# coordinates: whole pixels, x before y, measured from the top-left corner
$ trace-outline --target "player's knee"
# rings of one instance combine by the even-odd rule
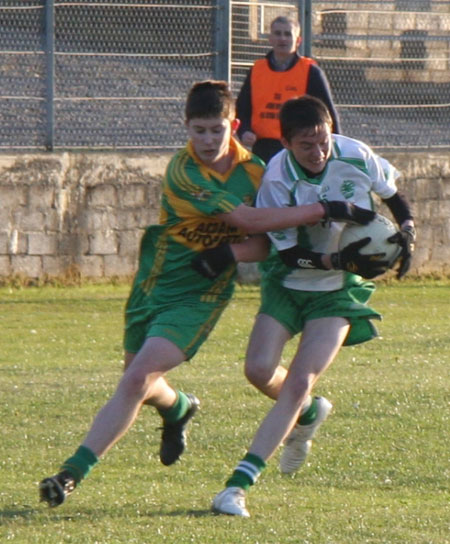
[[[123,395],[130,400],[134,400],[137,402],[142,402],[147,399],[151,390],[153,384],[157,378],[155,375],[146,373],[138,369],[128,369],[124,374],[120,383],[119,387]]]
[[[260,359],[256,360],[254,359],[250,359],[246,361],[244,373],[249,382],[257,387],[265,386],[265,385],[269,384],[273,377],[274,373],[274,369],[266,364]]]

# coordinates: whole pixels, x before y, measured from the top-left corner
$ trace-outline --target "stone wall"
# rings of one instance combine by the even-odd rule
[[[132,275],[135,270],[139,242],[144,226],[157,222],[161,180],[170,155],[127,153],[91,153],[67,153],[8,155],[0,155],[0,277],[41,278],[64,275],[73,270],[83,277],[97,278]],[[419,274],[450,274],[450,157],[444,153],[384,154],[403,174],[399,186],[412,203],[418,229],[418,241],[412,272]],[[382,213],[389,215],[387,209],[381,208]]]
[[[0,156],[0,276],[19,275],[29,277],[59,276],[75,270],[85,277],[127,276],[133,273],[136,265],[138,244],[143,228],[150,223],[157,222],[161,179],[169,157],[157,155],[149,157],[142,154],[74,153]]]

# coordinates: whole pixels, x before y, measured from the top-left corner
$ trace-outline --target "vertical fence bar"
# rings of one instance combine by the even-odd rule
[[[232,39],[231,26],[231,0],[215,0],[215,5],[217,9],[215,10],[214,33],[214,46],[217,53],[214,68],[214,78],[231,82],[231,43]]]
[[[52,151],[54,147],[54,0],[46,0],[45,5],[45,30],[46,38],[45,42],[46,70],[46,145],[47,150]]]
[[[304,56],[305,54],[305,38],[304,34],[305,18],[305,1],[303,0],[298,0],[298,17],[300,25],[301,31],[301,37],[302,37],[298,51],[300,55]]]
[[[311,57],[312,53],[312,0],[303,0],[304,7],[303,8],[303,17],[302,28],[303,36],[302,40],[303,46],[303,54],[308,57]]]

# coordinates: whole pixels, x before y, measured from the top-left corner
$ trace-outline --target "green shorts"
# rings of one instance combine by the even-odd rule
[[[228,303],[228,300],[220,300],[212,302],[205,302],[193,299],[175,304],[158,305],[154,303],[136,308],[131,308],[127,306],[125,314],[125,323],[124,346],[125,350],[131,353],[137,353],[148,337],[163,337],[175,344],[179,349],[185,353],[187,359],[192,358],[206,339],[214,327]]]
[[[378,334],[370,319],[381,319],[381,315],[366,305],[375,288],[374,283],[361,280],[354,276],[350,276],[344,288],[334,291],[299,291],[283,287],[278,282],[268,279],[262,280],[261,293],[261,305],[259,311],[272,317],[284,326],[293,336],[302,331],[306,322],[310,320],[327,317],[343,317],[349,320],[351,327],[344,345],[355,345],[375,338]]]

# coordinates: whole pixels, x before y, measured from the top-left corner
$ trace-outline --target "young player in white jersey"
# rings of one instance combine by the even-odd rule
[[[313,436],[333,407],[325,397],[311,397],[313,388],[320,376],[332,362],[343,345],[352,345],[367,341],[377,335],[371,320],[381,316],[366,304],[375,288],[373,283],[364,280],[384,273],[388,267],[382,255],[362,255],[359,251],[370,239],[355,242],[338,252],[338,241],[343,224],[332,221],[322,221],[306,226],[269,232],[273,247],[271,256],[264,262],[261,285],[261,306],[250,338],[246,359],[246,375],[252,384],[276,402],[260,425],[247,453],[226,482],[226,488],[213,499],[213,509],[221,513],[249,517],[245,502],[245,492],[257,479],[269,459],[284,441],[285,445],[280,459],[280,468],[283,473],[293,473],[303,463],[310,449]],[[388,206],[401,228],[392,239],[403,247],[397,277],[402,277],[409,269],[415,236],[413,220],[408,203],[396,189],[394,169],[380,159],[362,142],[331,134],[331,118],[324,104],[313,97],[306,96],[286,102],[281,109],[280,118],[284,149],[269,162],[257,200],[258,207],[287,207],[316,202],[341,201],[369,209],[373,208],[372,193],[377,194]],[[220,274],[224,265],[221,257],[226,249],[208,250],[196,263],[197,269],[205,261],[210,272]],[[283,348],[288,340],[298,333],[302,335],[298,349],[288,370],[279,364]],[[237,255],[236,247],[230,245],[231,253]]]
[[[344,136],[333,134],[331,139],[327,133],[325,137],[326,156],[330,145],[330,155],[327,160],[315,161],[315,153],[312,159],[307,158],[303,159],[313,170],[304,169],[296,159],[292,149],[285,149],[274,157],[267,167],[257,199],[257,207],[262,208],[274,207],[283,208],[316,202],[347,201],[366,209],[373,209],[373,192],[386,201],[398,192],[395,182],[396,172],[391,165],[373,153],[366,144]],[[332,269],[319,269],[310,262],[309,250],[321,254],[330,254],[337,251],[339,238],[345,224],[341,222],[329,221],[305,227],[288,229],[268,233],[275,248],[282,253],[280,257],[290,267],[284,270],[285,277],[281,280],[284,287],[298,290],[313,291],[329,291],[342,288],[346,277],[346,271]],[[302,141],[298,154],[308,157],[311,145]],[[272,273],[279,278],[281,273],[277,258]],[[319,176],[314,174],[314,169],[318,170],[325,165]],[[296,261],[300,257],[304,259],[301,268]]]

